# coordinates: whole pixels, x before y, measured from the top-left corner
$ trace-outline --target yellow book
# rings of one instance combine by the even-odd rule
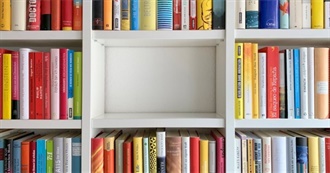
[[[133,172],[136,173],[143,173],[143,148],[142,144],[143,145],[142,141],[143,137],[143,130],[138,130],[136,134],[134,135],[133,140]]]
[[[112,30],[112,17],[113,19],[112,13],[113,11],[112,6],[113,8],[112,0],[104,0],[104,30]]]
[[[0,14],[1,12],[0,19],[0,30],[5,30],[3,31],[7,30],[5,31],[11,30],[11,1],[9,0],[0,0]]]
[[[244,70],[243,63],[243,43],[236,43],[235,46],[235,88],[235,118],[238,119],[242,119],[244,118],[243,113],[244,109],[243,94],[244,94],[243,87],[243,68]]]
[[[252,46],[252,101],[253,99],[252,106],[253,106],[252,113],[252,118],[255,119],[259,119],[259,81],[259,72],[258,49],[258,45],[257,43],[253,43]]]
[[[312,10],[311,15],[312,25],[312,29],[323,29],[324,27],[324,1],[322,0],[311,0],[311,6]]]
[[[197,21],[197,30],[212,30],[212,0],[196,0],[196,7],[197,15],[196,13]]]
[[[3,54],[3,99],[3,119],[11,119],[11,106],[12,101],[11,92],[11,80],[12,76],[11,67],[11,54]]]
[[[140,0],[140,17],[141,15],[140,23],[141,21],[140,26],[141,30],[156,30],[156,9],[157,1],[155,0]]]
[[[208,152],[209,149],[208,146],[209,146],[207,137],[203,134],[201,134],[200,137],[200,173],[206,173],[210,172],[208,170],[209,166],[208,168],[209,161]]]
[[[252,138],[248,137],[247,140],[247,147],[248,145],[247,151],[248,161],[247,159],[248,165],[247,169],[248,167],[248,172],[251,173],[255,173],[255,165],[254,150],[255,152],[254,147],[254,142]]]
[[[122,7],[121,5],[121,30],[130,30],[130,24],[131,20],[130,13],[130,6],[131,0],[122,0],[121,3]]]
[[[243,72],[244,86],[243,84],[244,92],[244,119],[252,119],[252,105],[253,101],[252,94],[252,71],[253,67],[252,65],[253,61],[252,56],[252,43],[244,43],[243,46],[243,64],[244,68]]]
[[[149,136],[149,172],[152,173],[157,173],[157,146],[156,139],[157,141],[156,136],[156,131],[151,131],[150,135]]]

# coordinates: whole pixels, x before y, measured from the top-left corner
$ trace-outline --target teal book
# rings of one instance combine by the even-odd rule
[[[81,171],[81,135],[79,135],[72,138],[72,173],[80,173]]]
[[[280,0],[280,4],[278,5],[280,5],[279,9],[280,13],[279,12],[280,17],[279,15],[280,23],[280,29],[289,29],[289,1],[287,0]]]
[[[68,50],[68,119],[73,119],[73,107],[74,87],[73,83],[74,81],[74,69],[73,65],[74,57],[74,51],[72,50]]]
[[[213,10],[212,17],[212,29],[225,29],[225,0],[213,0],[212,9]]]
[[[258,0],[247,0],[246,3],[246,29],[258,29],[259,27],[259,5]]]

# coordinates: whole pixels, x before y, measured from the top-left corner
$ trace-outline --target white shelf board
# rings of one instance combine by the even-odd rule
[[[224,41],[225,35],[225,30],[203,30],[185,31],[179,30],[175,31],[171,30],[153,31],[96,31],[96,30],[92,32],[93,34],[92,38],[96,41],[107,46],[214,46],[218,44],[222,41]]]
[[[0,129],[81,129],[81,120],[0,120]]]
[[[271,128],[269,129],[276,128],[326,128],[330,128],[330,119],[280,119],[253,119],[249,120],[245,119],[246,120],[235,120],[235,127],[238,128],[250,128],[254,129],[261,128],[259,129],[266,128]]]
[[[236,42],[241,42],[239,41],[245,42],[249,41],[250,42],[256,42],[267,45],[267,44],[286,45],[312,45],[310,46],[317,45],[330,45],[330,29],[250,29],[240,30],[236,29],[235,36]]]
[[[109,113],[102,115],[92,119],[92,127],[95,128],[153,128],[157,127],[172,128],[222,128],[225,126],[225,122],[223,118],[219,115],[215,113]]]

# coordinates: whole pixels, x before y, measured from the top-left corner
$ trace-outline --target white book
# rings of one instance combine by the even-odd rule
[[[113,3],[113,26],[114,30],[118,30],[117,31],[121,30],[121,1],[117,0],[114,0]]]
[[[285,136],[287,141],[287,146],[286,144],[287,150],[287,168],[287,172],[290,173],[297,173],[297,166],[296,143],[296,135],[289,135],[292,133],[287,132],[283,131],[285,132],[281,132],[281,135]]]
[[[262,165],[263,173],[271,173],[272,171],[272,152],[271,147],[272,149],[271,137],[269,135],[259,131],[254,131],[253,133],[258,136],[262,139]]]
[[[324,12],[324,18],[325,22],[324,20],[325,25],[325,29],[330,29],[330,1],[325,1],[324,4],[324,9],[325,7]]]
[[[64,141],[63,147],[64,151],[63,152],[63,173],[70,173],[72,170],[72,140],[71,136],[64,138],[63,143]]]
[[[287,85],[286,84],[287,106],[287,115],[288,119],[294,119],[294,75],[293,58],[291,54],[291,50],[287,49],[286,52],[286,76],[287,74],[286,81],[287,79],[286,83]]]
[[[209,161],[209,167],[208,172],[211,173],[216,173],[216,142],[214,138],[209,134],[206,135],[206,136],[209,142],[208,141],[209,146],[208,144],[209,149],[208,153],[209,159],[208,157]]]
[[[311,27],[311,0],[302,0],[302,28],[305,29],[310,29]]]
[[[59,69],[60,57],[59,59],[60,54],[59,49],[51,49],[51,119],[59,119],[60,113],[59,109],[60,109],[59,87],[59,75],[60,67]]]
[[[266,81],[266,53],[259,53],[259,105],[260,119],[266,119],[267,117],[267,100]]]
[[[157,128],[156,135],[156,149],[157,161],[159,160],[163,160],[164,162],[164,167],[162,168],[158,168],[158,162],[157,165],[157,169],[161,169],[163,171],[160,172],[164,171],[162,169],[166,169],[166,133],[165,129],[161,128],[159,128],[158,130]]]
[[[286,95],[285,90],[285,73],[286,75],[285,68],[286,70],[285,63],[285,52],[281,52],[279,53],[280,65],[280,117],[285,117],[286,113],[286,103],[285,99]],[[282,91],[283,90],[285,91]],[[283,97],[285,98],[282,98]]]
[[[181,172],[184,173],[190,173],[190,139],[189,134],[187,130],[180,130],[180,133],[182,142],[182,146],[181,151],[182,151],[181,162]]]
[[[11,26],[12,30],[21,31],[27,30],[26,29],[26,17],[27,11],[26,13],[27,5],[27,0],[11,0]]]
[[[236,130],[236,135],[240,138],[241,142],[241,167],[242,173],[247,173],[247,168],[248,164],[247,163],[247,136],[241,131]]]
[[[246,5],[244,0],[237,0],[235,5],[236,5],[236,19],[235,23],[236,25],[236,29],[245,29],[245,25],[246,21],[245,22],[246,12]]]
[[[326,152],[325,147],[326,149],[325,144],[325,138],[323,136],[319,136],[319,157],[320,167],[319,169],[320,173],[326,173],[326,158],[325,154]]]
[[[124,133],[120,135],[115,141],[115,167],[116,173],[122,173],[123,171],[123,144],[126,139],[130,137],[130,134],[128,133]]]
[[[290,2],[289,0],[290,14],[290,20],[289,18],[290,24],[290,29],[302,29],[302,0],[291,0]]]
[[[235,136],[235,154],[234,152],[235,160],[235,164],[234,162],[235,167],[234,172],[241,173],[241,151],[242,153],[241,148],[241,142],[240,138],[236,135]]]
[[[301,119],[308,119],[308,112],[309,114],[308,106],[309,108],[308,101],[309,101],[308,94],[309,89],[308,88],[308,73],[307,69],[309,65],[308,64],[308,58],[307,51],[307,47],[304,47],[300,48],[300,85],[301,91],[300,89],[301,95],[300,93],[301,101],[300,99],[301,107]]]
[[[282,136],[276,132],[264,132],[271,136],[272,140],[271,139],[272,151],[272,172],[277,173],[283,172],[287,172],[287,144],[286,137],[284,136]]]
[[[315,115],[314,104],[314,68],[314,47],[308,47],[307,50],[307,58],[308,58],[307,62],[308,66],[307,65],[308,77],[308,113],[309,119],[314,119]]]
[[[182,5],[181,20],[181,26],[182,24],[181,29],[184,30],[189,30],[189,26],[190,28],[189,23],[189,0],[183,0],[181,1]]]
[[[20,119],[25,119],[25,120],[29,119],[29,95],[29,52],[33,52],[34,50],[27,48],[21,48],[19,49],[20,73],[20,114]]]

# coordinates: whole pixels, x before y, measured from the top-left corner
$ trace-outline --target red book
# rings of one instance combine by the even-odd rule
[[[68,84],[67,86],[68,78],[67,68],[68,64],[68,49],[62,48],[60,50],[60,119],[68,119]]]
[[[199,173],[200,169],[200,157],[199,153],[200,143],[200,139],[196,132],[194,131],[189,131],[190,135],[190,169],[191,173]]]
[[[43,100],[43,52],[35,52],[35,73],[35,119],[44,119],[43,110],[44,103]]]
[[[28,1],[27,10],[27,30],[40,30],[41,18],[41,0],[35,0],[33,1]]]
[[[196,30],[197,28],[197,23],[196,12],[197,14],[196,9],[196,0],[190,0],[189,3],[189,24],[190,30]]]
[[[133,167],[133,163],[132,158],[133,160],[132,154],[133,156],[132,152],[133,148],[132,144],[133,142],[132,143],[133,136],[132,136],[126,140],[123,144],[123,172],[133,172],[132,167]]]
[[[100,132],[96,137],[91,139],[91,172],[103,172],[103,168],[104,152],[104,140],[103,138],[108,134],[106,133]]]
[[[52,0],[51,3],[51,30],[60,30],[61,28],[61,0]]]
[[[326,173],[329,173],[330,171],[330,137],[326,137],[325,140],[325,152],[326,168]]]
[[[19,52],[15,51],[11,53],[12,55],[12,119],[20,119],[20,115],[19,113],[20,109],[19,105],[20,85],[20,77],[19,79],[20,73],[20,69],[19,56]]]
[[[181,17],[182,19],[181,12],[181,0],[174,0],[173,3],[173,29],[176,30],[181,30]]]
[[[51,0],[41,0],[41,30],[51,30]]]
[[[266,89],[267,87],[267,118],[279,118],[279,107],[280,109],[279,102],[280,104],[279,97],[279,88],[280,78],[279,57],[279,48],[275,46],[273,47],[266,47],[259,50],[259,52],[263,52],[266,53],[266,60],[267,58],[266,65],[267,70],[266,72],[267,84]]]
[[[44,108],[44,119],[51,119],[51,84],[50,80],[51,82],[50,62],[50,54],[49,52],[45,52],[44,54],[43,63],[43,88],[44,94],[43,92]]]
[[[34,119],[36,118],[35,113],[35,53],[33,52],[29,52],[29,97],[30,95],[29,101],[30,99],[29,108],[29,113],[30,111],[29,119]]]
[[[3,84],[2,86],[3,78],[3,72],[2,68],[3,64],[3,58],[2,58],[4,53],[9,53],[12,51],[4,49],[0,49],[0,119],[3,119],[2,113],[3,111],[3,99],[2,101],[3,93]]]
[[[29,163],[30,161],[29,166],[30,170],[28,171],[31,173],[35,173],[36,171],[36,141],[34,140],[33,139],[30,143],[30,154],[29,158],[30,156]]]
[[[61,13],[62,18],[61,20],[62,26],[62,30],[72,30],[73,18],[73,0],[61,0],[61,11],[62,15]]]
[[[220,132],[216,130],[212,130],[211,133],[212,137],[216,140],[216,169],[217,173],[225,173],[225,140],[223,136]]]

